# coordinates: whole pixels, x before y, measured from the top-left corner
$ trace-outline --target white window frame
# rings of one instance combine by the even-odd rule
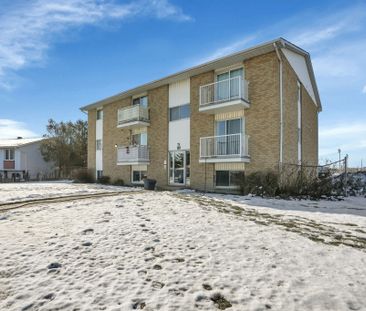
[[[97,109],[96,121],[97,120],[103,120],[103,109]]]
[[[9,149],[5,149],[5,154],[4,159],[7,161],[15,161],[15,149],[11,148]],[[12,158],[11,156],[12,154]]]
[[[141,172],[143,172],[146,174],[143,174],[147,176],[147,171],[143,170],[136,170],[132,169],[131,172],[131,183],[134,184],[143,184],[144,182],[142,178],[142,176]],[[134,172],[139,172],[140,181],[134,181],[133,176],[134,178]]]
[[[102,139],[96,139],[96,150],[100,151],[98,150],[103,150],[103,143]]]

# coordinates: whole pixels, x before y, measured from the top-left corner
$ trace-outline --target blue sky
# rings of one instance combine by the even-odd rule
[[[49,118],[60,120],[74,120],[85,117],[79,107],[135,86],[211,59],[232,53],[250,46],[282,36],[305,49],[311,53],[323,107],[319,116],[320,126],[320,160],[337,159],[337,148],[349,154],[352,165],[359,166],[362,158],[366,167],[366,1],[290,1],[178,0],[61,0],[53,1],[31,0],[0,0],[0,139],[21,136],[39,136],[45,133],[45,126]]]

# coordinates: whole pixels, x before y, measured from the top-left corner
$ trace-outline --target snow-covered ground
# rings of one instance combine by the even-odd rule
[[[348,199],[342,203],[345,212],[340,213],[340,202],[285,201],[222,195],[203,195],[187,192],[152,192],[138,191],[113,197],[97,198],[74,202],[47,204],[19,209],[0,214],[0,310],[217,310],[225,307],[229,310],[366,310],[366,215],[348,213],[350,207],[366,206],[366,199]],[[83,191],[94,191],[94,186],[75,185]],[[40,188],[33,193],[47,196],[48,189]],[[312,204],[322,207],[318,210]]]
[[[0,203],[4,203],[12,201],[47,198],[69,195],[81,195],[101,192],[118,191],[128,190],[129,191],[139,189],[137,188],[125,188],[105,185],[97,184],[77,184],[70,181],[52,181],[48,182],[40,182],[18,183],[8,183],[0,184]]]

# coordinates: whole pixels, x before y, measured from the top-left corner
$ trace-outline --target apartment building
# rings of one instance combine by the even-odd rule
[[[126,91],[81,108],[88,113],[88,167],[93,169],[97,177],[104,175],[110,176],[112,180],[123,179],[126,184],[140,184],[145,177],[157,180],[157,186],[161,188],[178,187],[189,187],[200,190],[223,191],[235,189],[239,175],[256,171],[277,169],[280,163],[303,163],[316,165],[318,161],[318,114],[322,109],[309,53],[282,38],[280,38],[234,54],[211,61]]]

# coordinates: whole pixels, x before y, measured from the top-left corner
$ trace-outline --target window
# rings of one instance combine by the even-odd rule
[[[96,150],[102,150],[102,140],[101,139],[97,139],[96,142]]]
[[[98,111],[97,109],[97,118],[96,116],[97,120],[99,120],[103,119],[103,110],[99,109]]]
[[[190,181],[190,151],[170,151],[169,154],[169,184],[181,185],[185,184],[189,185]]]
[[[147,108],[148,104],[148,97],[146,96],[141,96],[143,97],[134,98],[133,101],[133,105],[140,105],[146,108]]]
[[[5,160],[14,160],[14,149],[6,149],[5,152]]]
[[[242,181],[243,175],[244,173],[240,171],[216,171],[216,187],[237,187],[239,186],[241,181]]]
[[[148,178],[147,177],[147,172],[145,171],[135,171],[135,169],[132,173],[132,182],[135,183],[142,183],[144,179]]]
[[[147,134],[145,131],[144,133],[134,134],[132,136],[132,145],[147,145]]]
[[[97,179],[101,179],[99,178],[103,177],[103,170],[97,170]]]
[[[233,98],[237,98],[240,94],[240,90],[242,86],[241,82],[243,77],[243,68],[238,68],[240,69],[231,70],[217,75],[216,79],[217,81],[218,82],[223,81],[217,85],[216,96],[217,96],[217,100],[224,100]]]
[[[189,118],[190,116],[190,104],[186,104],[184,105],[170,108],[170,121],[173,121],[181,119]]]

